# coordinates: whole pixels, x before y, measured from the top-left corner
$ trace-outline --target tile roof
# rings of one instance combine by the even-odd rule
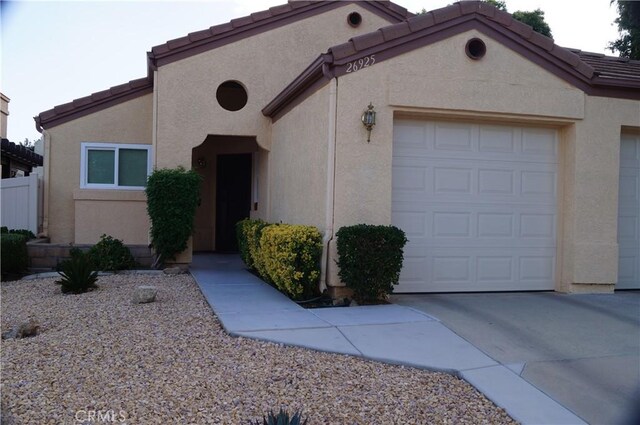
[[[153,70],[162,65],[213,49],[268,30],[357,1],[359,5],[393,22],[397,22],[414,15],[404,8],[388,0],[348,1],[336,1],[317,0],[313,1],[290,1],[284,4],[199,31],[154,47],[147,54],[149,69],[149,76],[80,98],[41,113],[34,117],[38,131],[48,127],[55,126],[153,91]]]
[[[8,139],[2,138],[0,143],[1,151],[2,156],[7,156],[10,158],[18,160],[31,166],[43,166],[43,157],[32,150],[20,145],[14,143],[9,141]]]
[[[147,53],[149,65],[153,68],[196,54],[201,53],[271,29],[351,3],[355,3],[393,22],[398,22],[414,15],[404,8],[388,0],[348,1],[332,1],[326,0],[304,1],[290,1],[286,4],[277,6],[240,18],[234,19],[229,22],[214,26],[204,30],[195,32],[154,47]]]
[[[576,54],[584,62],[590,65],[594,70],[595,77],[606,79],[612,79],[625,80],[640,81],[640,60],[632,60],[628,58],[624,58],[604,55],[599,53],[586,52],[576,49],[567,49]]]
[[[476,29],[496,39],[544,68],[592,95],[640,99],[640,62],[587,53],[558,46],[553,40],[535,31],[529,26],[515,19],[508,13],[500,10],[485,1],[462,1],[448,6],[409,18],[402,22],[355,37],[344,43],[332,47],[300,75],[262,110],[263,114],[276,119],[301,100],[296,98],[312,93],[309,88],[317,89],[334,77],[344,75],[348,64],[372,54],[376,54],[376,63],[461,32]]]
[[[41,132],[43,128],[51,127],[106,108],[145,94],[153,92],[153,79],[149,77],[133,80],[123,84],[112,87],[106,90],[100,91],[92,94],[55,107],[49,110],[42,112],[34,118],[36,125],[36,129]]]

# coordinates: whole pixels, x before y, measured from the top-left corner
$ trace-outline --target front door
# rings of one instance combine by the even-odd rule
[[[249,217],[251,202],[251,188],[252,154],[232,154],[230,155],[217,155],[216,187],[216,243],[215,247],[217,252],[232,252],[238,250],[235,232],[235,224],[242,219]]]

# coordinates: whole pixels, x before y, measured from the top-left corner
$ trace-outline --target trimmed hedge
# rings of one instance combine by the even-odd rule
[[[19,273],[25,270],[28,266],[28,255],[26,243],[28,239],[24,234],[1,233],[0,236],[0,268],[1,274],[10,273]]]
[[[261,260],[271,281],[281,291],[293,299],[307,299],[317,294],[318,282],[320,275],[320,260],[322,252],[322,237],[317,228],[311,226],[295,225],[277,225],[264,227],[260,238]]]
[[[336,234],[338,255],[339,277],[346,285],[354,291],[354,298],[360,303],[374,303],[393,292],[393,285],[397,285],[403,261],[403,248],[407,241],[405,234],[402,230],[394,226],[383,226],[360,224],[340,228]]]
[[[154,266],[174,259],[187,248],[187,243],[193,232],[195,212],[200,198],[200,187],[202,178],[193,170],[185,170],[182,166],[175,169],[164,169],[154,170],[148,179],[145,191],[147,198],[147,211],[151,221],[151,244],[155,251],[157,256]]]
[[[320,274],[320,261],[322,250],[322,238],[317,228],[311,226],[278,224],[270,224],[261,220],[244,219],[236,225],[239,246],[243,260],[249,269],[255,270],[265,281],[273,285],[291,298],[300,299],[316,295],[318,291],[318,281]]]

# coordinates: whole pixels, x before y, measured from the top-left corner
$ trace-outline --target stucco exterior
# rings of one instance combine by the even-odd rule
[[[203,178],[202,201],[196,214],[194,238],[177,262],[190,263],[192,250],[216,250],[216,159],[222,154],[252,154],[250,217],[317,226],[323,234],[322,282],[337,296],[342,285],[338,277],[335,234],[339,227],[361,223],[391,224],[394,122],[403,119],[546,128],[559,140],[556,187],[554,288],[564,292],[611,292],[618,274],[618,194],[621,133],[640,131],[640,93],[636,78],[603,80],[587,58],[557,45],[484,2],[464,2],[407,20],[378,13],[367,3],[323,3],[287,6],[286,16],[300,18],[275,26],[276,11],[240,20],[204,34],[196,33],[152,49],[150,76],[112,89],[104,96],[119,103],[106,107],[84,100],[93,109],[70,121],[65,111],[74,111],[75,104],[43,113],[38,123],[45,122],[46,191],[45,230],[54,243],[93,243],[104,232],[133,244],[148,244],[148,221],[143,191],[104,191],[79,189],[81,141],[151,144],[154,168],[182,166],[195,169]],[[219,104],[215,92],[224,81],[236,81],[247,91],[247,104],[238,111],[228,111]],[[378,114],[369,140],[360,116],[370,102]],[[465,48],[470,39],[481,39],[487,52],[472,59]],[[345,18],[354,11],[362,16],[361,26],[349,26]],[[265,19],[272,28],[258,28]],[[230,35],[220,41],[217,32]]]
[[[269,177],[269,191],[270,197],[269,220],[280,222],[311,225],[318,227],[322,232],[326,232],[326,209],[328,150],[328,140],[331,135],[329,126],[330,112],[329,87],[327,86],[314,94],[273,125],[271,149],[271,171]]]
[[[152,140],[152,95],[148,94],[114,106],[79,119],[73,120],[45,131],[45,231],[53,243],[96,243],[103,232],[130,244],[148,244],[149,240],[148,234],[149,222],[146,213],[146,198],[143,191],[95,190],[80,190],[80,159],[82,142],[98,142],[144,144],[150,145]]]
[[[338,78],[335,228],[360,223],[387,224],[391,223],[391,167],[394,117],[406,117],[504,123],[524,123],[558,128],[561,132],[560,211],[556,289],[565,292],[591,292],[612,291],[617,278],[617,196],[620,135],[623,127],[638,127],[640,123],[640,101],[589,96],[479,31],[468,31],[387,61]],[[357,111],[364,110],[369,101],[376,105],[377,121],[369,144]],[[486,56],[480,61],[469,60],[464,51],[465,42],[473,37],[481,37],[487,46]],[[332,266],[329,285],[340,286],[334,261],[328,262]],[[338,256],[332,242],[332,257]]]

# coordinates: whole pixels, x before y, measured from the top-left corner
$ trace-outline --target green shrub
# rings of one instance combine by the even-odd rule
[[[376,301],[393,292],[393,286],[398,283],[403,260],[403,248],[407,241],[406,237],[403,231],[394,226],[381,226],[361,224],[340,228],[336,234],[338,255],[339,277],[347,286],[353,290],[355,299],[360,303],[370,303]]]
[[[309,419],[307,418],[303,420],[301,412],[296,412],[290,417],[288,412],[281,408],[278,414],[276,414],[272,411],[269,412],[267,416],[263,416],[262,425],[306,425]],[[259,420],[254,421],[256,422],[251,422],[251,425],[261,425]]]
[[[4,234],[9,233],[8,227],[6,226],[1,226],[0,229],[0,234]]]
[[[100,238],[99,242],[89,249],[88,254],[95,270],[110,271],[127,270],[135,267],[136,263],[128,247],[123,244],[121,240],[116,239],[111,236],[103,234]]]
[[[98,277],[98,272],[93,270],[91,259],[88,254],[77,249],[71,251],[71,258],[62,262],[60,265],[62,271],[58,272],[63,278],[55,282],[61,285],[61,291],[64,293],[70,293],[77,294],[84,293],[97,288],[96,284]]]
[[[295,225],[273,225],[263,228],[260,240],[260,262],[264,266],[266,274],[278,289],[294,299],[308,298],[317,295],[317,286],[320,275],[320,260],[322,252],[322,237],[317,228],[311,226]]]
[[[268,282],[272,283],[267,273],[264,261],[264,257],[261,252],[261,247],[260,243],[262,234],[265,228],[271,225],[268,223],[259,219],[257,220],[251,220],[250,224],[246,226],[247,233],[246,234],[249,256],[251,265],[250,268],[258,272],[259,275]]]
[[[14,234],[18,234],[23,235],[29,239],[33,239],[37,236],[31,231],[27,229],[12,229],[4,233]]]
[[[238,242],[239,253],[241,257],[247,268],[252,269],[253,265],[249,250],[247,235],[248,228],[251,226],[252,220],[247,218],[237,222],[235,226],[237,242]]]
[[[2,233],[0,236],[0,266],[1,274],[12,273],[19,273],[24,271],[28,266],[27,237],[21,234]]]
[[[195,212],[199,202],[199,197],[201,178],[195,171],[179,167],[175,169],[166,169],[156,170],[149,176],[145,190],[147,197],[147,209],[151,222],[151,244],[157,255],[155,266],[174,259],[177,255],[186,249],[188,241],[193,232]]]

